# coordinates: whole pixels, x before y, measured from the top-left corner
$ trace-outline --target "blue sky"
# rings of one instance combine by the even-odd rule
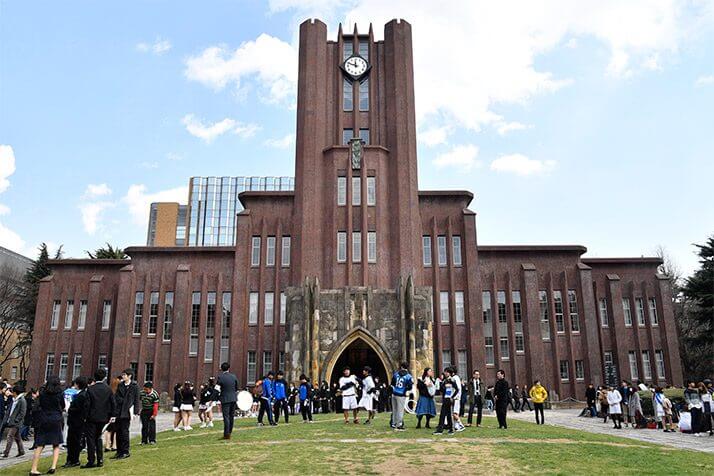
[[[474,191],[480,244],[584,244],[590,256],[649,256],[658,244],[664,246],[686,273],[697,265],[692,245],[714,233],[714,209],[711,188],[714,169],[714,1],[485,2],[467,1],[434,6],[435,2],[358,0],[334,2],[307,0],[180,2],[0,1],[0,245],[28,254],[42,241],[64,246],[68,256],[79,256],[107,241],[120,246],[145,244],[148,204],[155,200],[186,200],[188,178],[193,175],[294,175],[295,98],[297,26],[305,17],[323,18],[333,39],[339,23],[365,31],[372,20],[378,38],[386,21],[398,15],[413,25],[419,143],[420,188],[462,188]]]

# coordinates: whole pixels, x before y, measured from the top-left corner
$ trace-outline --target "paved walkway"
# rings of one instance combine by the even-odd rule
[[[699,437],[682,433],[665,433],[661,430],[623,428],[622,430],[613,430],[611,422],[606,423],[600,418],[593,418],[579,417],[581,409],[569,409],[567,410],[545,410],[545,417],[546,424],[558,426],[595,433],[618,436],[651,443],[669,446],[680,449],[686,449],[714,453],[714,437],[705,436]],[[527,412],[517,413],[509,411],[508,418],[531,421],[535,421],[534,412]]]
[[[30,461],[34,452],[27,449],[32,446],[32,441],[24,442],[26,454],[19,458],[14,456],[18,449],[14,445],[10,453],[10,457],[6,459],[0,459],[0,473],[3,468],[17,464],[24,461]],[[163,431],[173,427],[173,413],[169,413],[161,412],[157,417],[157,432]],[[141,435],[141,424],[138,417],[132,421],[130,429],[130,437]],[[51,456],[52,452],[52,447],[45,447],[42,456]],[[83,452],[80,459],[82,463],[86,462],[86,453]],[[4,451],[6,440],[2,440],[2,450]],[[113,456],[115,453],[111,453],[104,458]],[[62,448],[62,452],[66,451]],[[60,457],[60,462],[63,460]]]

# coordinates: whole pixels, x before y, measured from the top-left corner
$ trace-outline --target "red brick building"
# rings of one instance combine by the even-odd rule
[[[52,262],[53,274],[41,284],[33,344],[33,385],[54,373],[66,379],[104,365],[114,373],[134,365],[140,379],[151,379],[162,391],[183,380],[203,381],[215,373],[221,361],[228,360],[242,382],[249,383],[271,369],[285,368],[292,377],[303,371],[320,380],[328,380],[344,365],[372,365],[380,375],[386,375],[403,359],[416,371],[427,366],[455,365],[462,374],[477,369],[490,380],[501,367],[513,384],[529,383],[538,377],[561,397],[583,397],[585,385],[615,378],[681,384],[682,375],[668,281],[657,274],[658,258],[587,259],[583,246],[477,246],[476,213],[469,208],[474,195],[466,191],[426,191],[418,189],[411,24],[395,20],[385,25],[383,41],[374,41],[373,34],[339,33],[335,41],[328,40],[326,24],[311,19],[300,26],[295,191],[243,192],[240,197],[245,209],[236,215],[236,247],[133,247],[126,250],[132,260],[64,260]]]

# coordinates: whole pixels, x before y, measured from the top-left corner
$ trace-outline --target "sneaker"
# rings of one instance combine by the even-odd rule
[[[465,431],[465,427],[463,426],[458,427],[455,431],[457,432],[460,432]]]
[[[311,424],[315,422],[313,420],[309,420],[308,423]]]
[[[369,419],[365,421],[364,424],[365,425],[370,425],[371,423],[371,419],[370,421]]]
[[[206,426],[206,423],[202,422],[199,427],[200,428],[206,428],[207,424]]]
[[[449,430],[448,433],[448,435],[453,435],[454,433],[454,431],[453,430]]]
[[[258,422],[257,425],[258,427],[262,427],[265,425],[261,422]]]
[[[175,432],[179,432],[182,431],[182,428],[178,427],[176,427],[172,430]],[[105,451],[107,451],[106,449]]]
[[[405,429],[403,425],[401,426],[397,427],[396,426],[395,431],[405,431]]]
[[[190,426],[185,426],[184,429],[186,431],[192,430],[192,427]]]
[[[443,430],[438,429],[431,434],[435,435],[441,435],[443,434]]]
[[[212,421],[208,423],[207,426],[207,427],[212,428],[214,427],[214,423]]]

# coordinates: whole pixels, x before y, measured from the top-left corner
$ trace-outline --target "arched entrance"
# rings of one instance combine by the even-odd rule
[[[336,346],[327,362],[323,376],[331,385],[339,380],[345,367],[350,367],[352,373],[361,377],[362,368],[366,366],[371,367],[373,376],[378,377],[381,382],[389,382],[388,377],[393,370],[393,364],[380,344],[369,334],[365,330],[358,328],[347,336]]]

